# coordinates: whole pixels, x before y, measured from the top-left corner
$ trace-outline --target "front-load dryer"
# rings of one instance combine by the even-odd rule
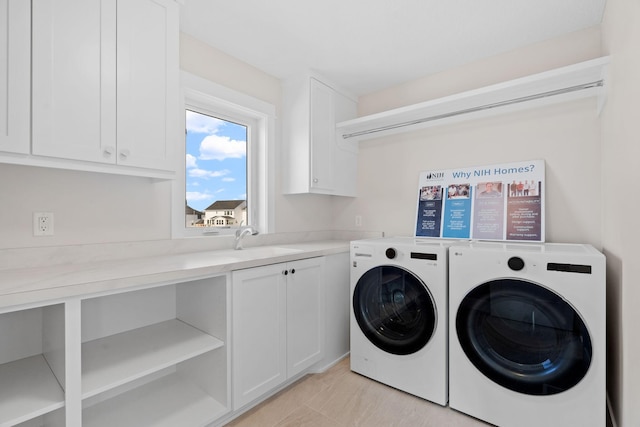
[[[512,244],[476,242],[451,247],[449,257],[450,333],[449,344],[450,384],[449,401],[450,407],[496,425],[504,427],[546,427],[559,426],[602,427],[606,424],[605,344],[605,257],[590,245],[558,244]]]
[[[382,238],[355,241],[351,242],[351,271],[350,356],[351,370],[379,382],[441,405],[447,405],[447,243],[431,240],[407,238]]]

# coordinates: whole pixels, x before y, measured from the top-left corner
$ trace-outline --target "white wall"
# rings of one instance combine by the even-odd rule
[[[170,183],[143,178],[0,164],[0,249],[78,244],[82,243],[113,242],[166,239],[170,237]],[[32,214],[36,211],[54,212],[54,236],[32,237]]]
[[[180,68],[184,70],[242,93],[247,94],[276,106],[280,111],[281,97],[280,81],[256,68],[251,66],[184,33],[180,33]]]
[[[638,163],[640,152],[640,125],[638,104],[640,94],[640,2],[626,0],[608,0],[603,23],[603,44],[605,52],[612,57],[608,98],[602,119],[604,197],[603,202],[603,245],[607,260],[607,279],[608,391],[618,427],[634,427],[640,425],[640,406],[636,403],[640,396],[640,342],[638,301],[640,301],[640,264],[637,259],[640,252],[637,243],[640,239],[640,231],[635,223],[640,209],[640,200],[635,189],[640,181],[640,170]]]
[[[361,143],[359,161],[359,198],[354,202],[336,203],[339,223],[347,229],[353,226],[355,215],[363,215],[363,229],[384,231],[388,235],[414,235],[418,180],[420,171],[488,165],[499,163],[544,159],[546,163],[546,216],[547,240],[557,242],[585,242],[600,247],[601,235],[600,129],[595,100],[587,100],[531,111],[499,116],[489,119],[442,127]]]
[[[591,59],[599,55],[600,45],[600,26],[595,26],[523,48],[507,52],[439,73],[428,76],[361,97],[359,101],[359,115],[365,115],[387,110],[486,86]]]
[[[334,207],[339,229],[354,229],[354,215],[363,215],[363,229],[383,231],[388,235],[414,235],[418,178],[420,171],[487,165],[496,163],[542,159],[546,160],[547,242],[585,242],[600,248],[602,243],[600,137],[600,125],[595,99],[591,99],[439,127],[361,142],[359,159],[358,184],[359,197],[354,200],[335,200]],[[497,56],[443,73],[427,77],[360,98],[360,113],[372,113],[431,99],[434,95],[443,96],[598,57],[602,55],[599,28],[592,28]]]

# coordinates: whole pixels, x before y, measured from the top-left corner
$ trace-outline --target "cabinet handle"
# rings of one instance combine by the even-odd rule
[[[318,181],[318,178],[313,178],[313,183],[318,183],[319,179]]]
[[[291,269],[291,274],[294,274],[295,273],[295,269]]]
[[[126,149],[120,151],[120,158],[123,159],[127,159],[130,154],[130,150]]]
[[[286,276],[286,274],[287,276],[289,272],[287,270],[283,270],[282,273],[282,274]]]
[[[103,156],[107,158],[111,157],[114,151],[114,148],[110,146],[108,146],[103,149]]]

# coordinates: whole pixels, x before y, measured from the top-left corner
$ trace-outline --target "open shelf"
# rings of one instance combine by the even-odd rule
[[[0,426],[7,426],[14,425],[51,412],[64,406],[64,392],[50,368],[42,355],[36,355],[0,365]]]
[[[83,410],[83,427],[143,427],[147,426],[162,427],[189,426],[204,426],[214,421],[228,410],[221,404],[194,384],[182,378],[177,374],[171,374],[105,401],[89,407]]]
[[[547,105],[595,96],[599,97],[599,109],[604,101],[604,86],[605,68],[609,61],[609,57],[603,57],[521,78],[416,104],[398,108],[337,123],[336,127],[337,139],[360,141],[425,128],[431,126],[446,124]]]
[[[173,319],[159,323],[106,337],[84,343],[82,347],[82,398],[87,398],[184,361],[204,353],[224,346],[223,342],[177,319]]]

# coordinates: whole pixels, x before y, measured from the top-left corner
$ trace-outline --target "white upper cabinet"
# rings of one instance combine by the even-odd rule
[[[25,154],[29,153],[30,99],[30,31],[31,26],[30,13],[30,2],[23,0],[0,0],[0,151]]]
[[[118,38],[117,53],[117,81],[118,85],[117,98],[117,133],[118,161],[123,164],[148,168],[174,169],[171,147],[178,145],[178,140],[184,135],[178,130],[179,80],[179,12],[176,0],[118,0],[117,31]]]
[[[173,170],[170,148],[178,134],[178,6],[174,0],[33,0],[32,154],[42,156],[162,170]]]
[[[116,98],[115,63],[115,1],[112,5],[98,0],[33,0],[33,154],[80,160],[115,163]]]
[[[285,170],[283,186],[285,194],[308,193],[348,196],[356,196],[357,157],[358,149],[357,143],[345,142],[336,138],[336,123],[342,121],[355,118],[357,114],[357,102],[314,77],[305,76],[285,82],[283,93],[284,115],[283,119],[284,139],[284,158]]]

